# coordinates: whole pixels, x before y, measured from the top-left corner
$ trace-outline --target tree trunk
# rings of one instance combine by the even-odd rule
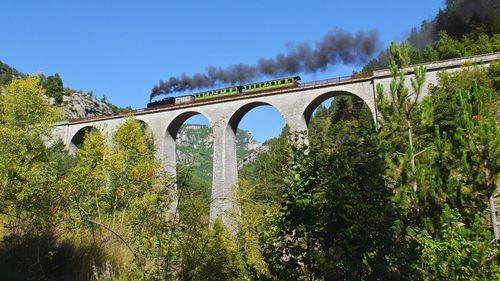
[[[489,198],[489,205],[491,220],[491,222],[493,230],[493,234],[495,242],[498,242],[500,239],[500,235],[498,227],[498,223],[496,217],[496,207],[494,198],[495,196],[495,192],[493,192],[491,196]]]

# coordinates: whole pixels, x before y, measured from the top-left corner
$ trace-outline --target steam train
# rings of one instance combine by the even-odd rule
[[[147,108],[169,105],[190,103],[192,102],[201,101],[242,94],[247,94],[265,91],[287,88],[297,87],[299,84],[300,76],[293,76],[279,79],[255,83],[251,84],[241,85],[218,89],[205,91],[183,96],[175,97],[167,97],[147,104]]]

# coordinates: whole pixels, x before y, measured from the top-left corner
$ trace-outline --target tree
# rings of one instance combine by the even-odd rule
[[[489,71],[476,68],[467,69],[457,73],[440,73],[438,85],[431,89],[430,104],[432,104],[431,110],[431,127],[435,128],[434,133],[436,141],[436,154],[435,170],[440,171],[437,176],[443,191],[441,197],[447,204],[458,209],[466,222],[471,222],[478,210],[485,210],[489,198],[495,194],[498,184],[500,145],[499,139],[500,133],[497,122],[499,98],[498,93],[495,89],[495,63]]]
[[[418,230],[412,234],[418,243],[418,248],[421,254],[420,261],[417,265],[418,269],[422,272],[424,280],[497,280],[500,276],[500,267],[495,263],[500,254],[497,247],[491,248],[488,242],[489,235],[485,235],[486,231],[479,215],[475,214],[473,224],[469,228],[463,221],[457,209],[450,209],[446,204],[439,219],[442,226],[442,232],[436,237],[431,236],[426,230]]]
[[[35,236],[51,229],[56,222],[54,215],[60,206],[57,201],[59,191],[56,184],[56,174],[47,163],[47,150],[45,146],[45,140],[49,139],[53,124],[59,117],[60,112],[49,105],[39,85],[39,77],[27,77],[19,80],[14,80],[7,86],[5,95],[0,95],[0,213],[6,216],[9,233],[18,236]]]
[[[107,186],[107,173],[105,161],[109,154],[105,142],[104,138],[99,130],[93,129],[86,133],[83,146],[77,150],[76,155],[75,164],[69,171],[67,176],[64,180],[63,184],[65,188],[65,199],[68,205],[68,217],[71,222],[70,225],[94,231],[100,227],[96,222],[103,223],[107,222],[109,206],[106,200]]]
[[[61,79],[58,73],[57,73],[52,76],[48,76],[45,84],[44,87],[46,90],[46,95],[55,99],[56,103],[58,103],[58,104],[62,102],[62,98],[65,93],[62,80]]]
[[[391,54],[390,70],[393,78],[390,85],[390,92],[385,94],[383,85],[377,84],[377,107],[381,117],[378,121],[379,126],[379,139],[382,145],[387,150],[387,162],[394,173],[392,179],[397,187],[398,199],[402,205],[406,207],[410,206],[413,211],[419,213],[418,193],[417,168],[416,157],[425,150],[417,151],[420,147],[418,143],[418,138],[416,134],[418,123],[418,105],[420,96],[422,92],[425,79],[425,68],[421,66],[414,68],[415,77],[411,79],[411,92],[405,85],[405,69],[409,64],[409,46],[405,44],[398,46],[391,44],[390,50]]]
[[[389,188],[384,182],[384,162],[379,153],[369,109],[358,99],[351,97],[341,97],[335,99],[327,115],[322,108],[319,114],[327,120],[310,121],[312,127],[309,133],[310,147],[296,141],[289,147],[287,163],[283,170],[284,182],[280,187],[281,197],[278,202],[277,210],[271,209],[267,211],[267,218],[258,229],[261,235],[263,253],[271,273],[276,279],[311,280],[384,279],[405,276],[395,268],[401,269],[397,255],[393,255],[395,246],[393,239],[396,234],[395,215]],[[328,128],[321,128],[317,124],[325,124]]]

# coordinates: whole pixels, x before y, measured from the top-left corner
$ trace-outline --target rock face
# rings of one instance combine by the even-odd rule
[[[93,96],[87,94],[77,93],[73,93],[68,96],[63,96],[63,100],[61,106],[64,110],[63,118],[66,120],[80,119],[99,116],[108,115],[113,113],[112,109],[106,104],[98,100]]]
[[[206,180],[211,179],[212,167],[212,153],[213,137],[211,127],[204,125],[184,124],[178,132],[176,141],[177,153],[177,161],[182,164],[190,166],[195,174]],[[254,139],[250,132],[243,130],[238,130],[236,137],[237,152],[237,156],[240,161],[238,167],[240,168],[254,160],[258,153],[265,150],[267,148]]]
[[[261,143],[261,145],[252,150],[250,150],[247,156],[238,162],[238,170],[242,168],[246,165],[255,161],[258,155],[263,152],[267,152],[269,149],[270,148],[266,145],[262,145]]]

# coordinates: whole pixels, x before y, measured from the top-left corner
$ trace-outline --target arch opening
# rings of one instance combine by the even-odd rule
[[[259,152],[265,149],[264,143],[271,139],[279,137],[285,126],[285,122],[283,117],[279,111],[271,104],[263,102],[253,102],[243,106],[233,113],[229,121],[229,128],[235,135],[238,169],[242,168],[247,162],[251,162]]]
[[[231,131],[235,137],[237,166],[236,172],[236,179],[238,183],[238,187],[245,196],[241,201],[241,215],[245,216],[254,212],[259,208],[265,205],[268,200],[277,196],[277,188],[273,188],[280,183],[277,181],[279,176],[278,171],[272,171],[278,162],[283,163],[279,157],[285,157],[285,153],[275,152],[282,144],[284,149],[289,137],[287,133],[285,120],[277,108],[268,103],[258,102],[243,106],[234,113],[230,120],[228,131]]]
[[[96,127],[92,126],[85,126],[77,131],[73,136],[68,146],[69,153],[71,154],[75,154],[77,149],[81,147],[84,143],[86,135],[91,131],[94,130],[98,130]]]
[[[148,123],[140,119],[134,119],[136,120],[140,123],[142,128],[145,133],[149,134],[153,134],[153,132],[151,128]]]
[[[303,112],[303,116],[310,131],[311,130],[327,130],[330,123],[334,123],[351,118],[360,118],[364,115],[368,116],[373,125],[373,114],[368,105],[361,97],[346,91],[335,91],[333,92],[327,92],[317,97],[308,104]]]
[[[364,102],[361,98],[356,95],[349,92],[343,91],[334,91],[332,92],[327,92],[317,97],[308,104],[303,113],[303,115],[307,125],[309,125],[311,119],[318,108],[321,105],[328,108],[334,105],[334,101],[336,97],[340,97],[345,96],[352,97],[357,100],[363,101]],[[328,100],[332,100],[329,105]]]
[[[173,165],[171,172],[175,175],[177,186],[177,211],[181,220],[194,219],[199,223],[208,224],[209,216],[212,184],[213,152],[213,134],[211,124],[208,118],[200,112],[189,111],[181,114],[172,120],[165,133],[166,146],[170,149],[169,156]]]

